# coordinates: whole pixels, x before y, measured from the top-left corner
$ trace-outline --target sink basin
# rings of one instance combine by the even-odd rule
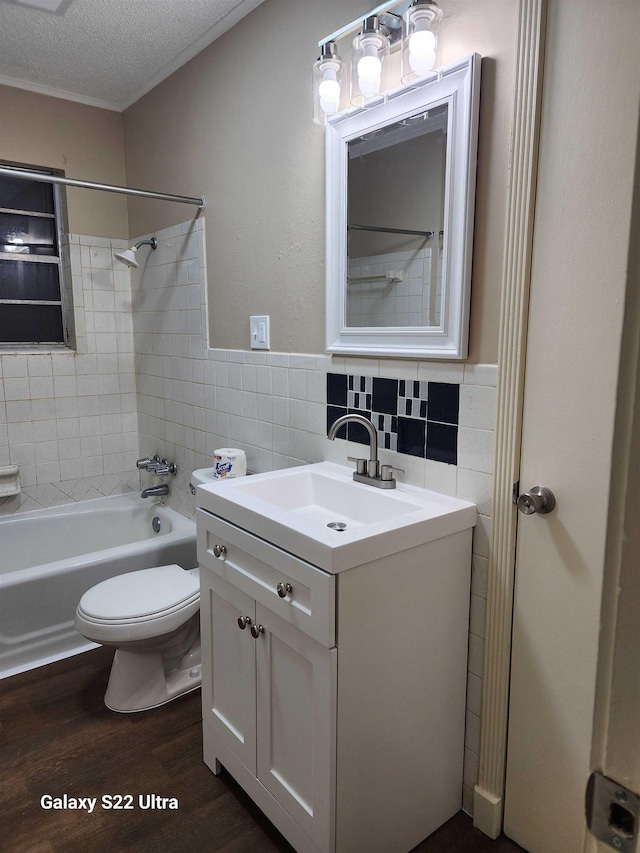
[[[420,509],[419,505],[389,491],[382,491],[374,488],[354,490],[352,478],[346,481],[314,466],[306,466],[301,468],[289,469],[267,478],[254,477],[237,484],[236,493],[260,500],[320,524],[337,523],[346,525],[346,529],[378,522],[387,518],[393,518]]]
[[[220,481],[198,487],[198,506],[330,572],[334,573],[475,526],[477,509],[473,504],[433,492],[399,483],[395,489],[384,490],[352,481],[352,469],[327,462],[323,462],[241,478]]]

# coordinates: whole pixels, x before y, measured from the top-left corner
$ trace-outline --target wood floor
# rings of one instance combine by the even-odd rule
[[[293,849],[225,772],[216,778],[202,762],[200,695],[199,690],[155,711],[131,715],[114,714],[104,707],[103,700],[113,652],[102,648],[0,682],[0,850],[4,853],[183,853],[271,853],[293,853]],[[492,841],[473,828],[471,820],[461,812],[415,849],[414,853],[522,853],[521,848],[504,838]],[[40,805],[43,794],[58,798],[65,794],[75,798],[98,798],[92,814],[85,810],[46,810]],[[179,810],[139,808],[138,796],[151,794],[178,799]],[[100,806],[103,795],[133,795],[134,810],[106,810]]]

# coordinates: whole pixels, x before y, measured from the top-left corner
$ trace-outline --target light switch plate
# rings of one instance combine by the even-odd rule
[[[250,345],[252,349],[270,349],[270,340],[269,315],[257,315],[255,316],[250,316]]]

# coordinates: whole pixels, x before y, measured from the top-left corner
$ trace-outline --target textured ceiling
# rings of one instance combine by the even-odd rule
[[[62,5],[63,14],[54,14],[7,0],[0,0],[0,82],[114,109],[124,109],[203,49],[259,4],[263,0],[73,0]]]

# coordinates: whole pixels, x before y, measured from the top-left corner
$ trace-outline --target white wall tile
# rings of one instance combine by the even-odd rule
[[[491,430],[477,429],[461,426],[458,430],[458,451],[457,462],[460,467],[492,474],[494,467],[494,451],[495,433]]]
[[[461,426],[487,430],[495,430],[496,408],[496,389],[490,386],[468,385],[463,384],[460,388],[460,410],[459,414]]]
[[[497,365],[491,364],[466,364],[464,367],[464,384],[497,386]]]
[[[478,512],[484,515],[490,516],[492,508],[492,498],[493,478],[492,474],[468,470],[459,467],[457,481],[457,497],[474,502],[478,508]]]

